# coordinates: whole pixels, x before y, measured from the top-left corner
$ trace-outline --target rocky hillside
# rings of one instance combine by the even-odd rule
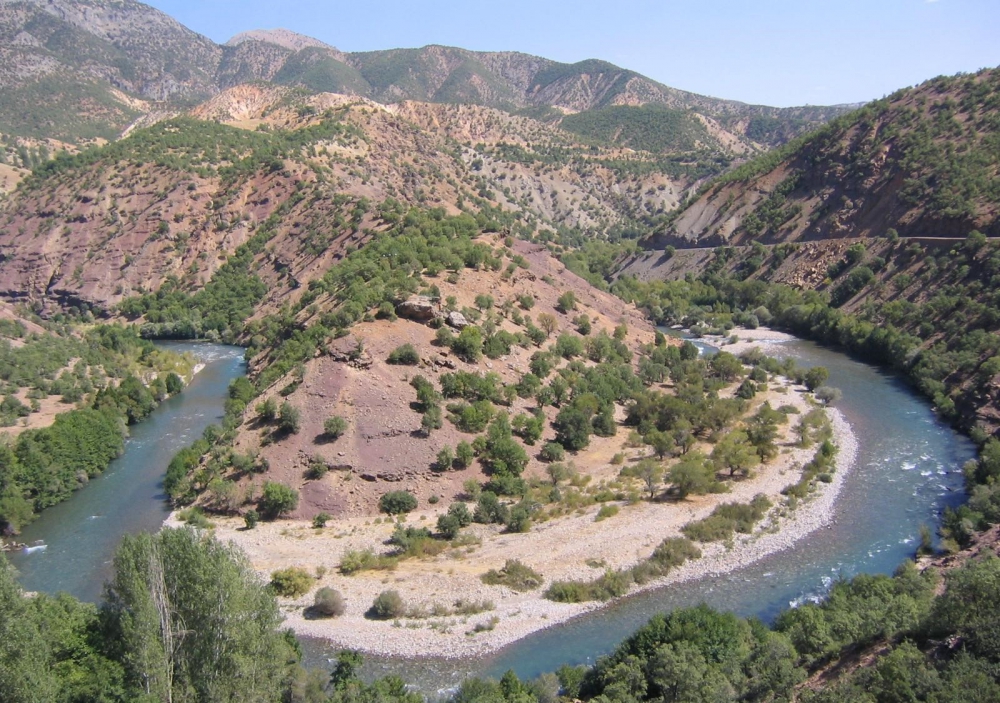
[[[136,117],[166,106],[189,104],[247,82],[263,82],[363,97],[387,104],[408,100],[471,104],[514,110],[543,110],[555,122],[564,114],[618,108],[594,118],[628,131],[651,117],[635,109],[654,104],[666,110],[652,115],[664,122],[711,120],[714,128],[749,146],[778,144],[843,112],[843,108],[770,108],[711,98],[674,89],[604,61],[590,60],[570,65],[514,52],[478,52],[439,46],[346,54],[320,41],[284,30],[258,30],[241,33],[221,47],[157,10],[134,0],[1,0],[0,11],[0,130],[21,136],[54,137],[72,141],[114,137]]]
[[[905,90],[837,119],[816,132],[726,175],[707,187],[651,243],[655,246],[706,246],[883,236],[891,226],[902,236],[963,237],[975,228],[991,236],[1000,236],[1000,70],[994,69],[971,75],[935,79],[913,89]]]
[[[463,471],[451,471],[437,460],[441,449],[474,439],[473,407],[481,411],[483,398],[494,404],[493,416],[510,414],[517,435],[520,421],[533,418],[535,383],[549,383],[530,374],[533,358],[544,357],[556,368],[564,361],[543,351],[560,340],[576,339],[582,353],[568,355],[591,365],[602,353],[581,350],[619,345],[611,335],[620,326],[622,339],[632,352],[654,341],[653,328],[640,311],[572,274],[543,247],[514,240],[509,250],[497,235],[474,238],[473,245],[499,259],[500,267],[460,268],[457,272],[423,276],[433,298],[414,295],[357,321],[347,334],[318,339],[316,353],[295,364],[282,366],[290,351],[266,344],[250,362],[250,375],[263,392],[242,416],[233,449],[268,468],[266,479],[292,485],[302,497],[296,514],[310,518],[322,510],[338,516],[368,514],[386,490],[407,489],[421,500],[460,493],[464,482],[484,476],[478,464]],[[448,391],[440,408],[450,419],[429,428],[414,380],[421,375],[438,388],[449,377],[481,378],[484,386],[459,392]],[[345,304],[342,290],[321,293],[294,316],[294,328],[309,331],[324,328]],[[537,453],[556,436],[551,426],[559,408],[541,408],[540,438],[526,430],[526,472],[544,477],[544,465]],[[595,436],[587,453],[576,458],[587,466],[608,461],[622,442]],[[269,421],[260,408],[268,403],[279,409],[284,403],[302,412],[295,432],[283,431],[280,421]],[[486,340],[482,350],[470,355],[460,344],[441,343],[446,336],[466,338],[463,328]],[[323,427],[330,417],[346,418],[346,426],[335,434]],[[259,482],[252,472],[234,473],[243,486]],[[573,311],[559,305],[568,292],[574,297]],[[228,507],[210,492],[206,500],[225,511]],[[398,353],[406,344],[412,349],[412,358]],[[521,395],[503,392],[519,387]],[[525,335],[538,333],[535,343]],[[575,323],[586,316],[586,327]]]
[[[261,233],[269,244],[255,253],[255,269],[262,271],[276,300],[319,275],[350,246],[358,246],[384,226],[387,211],[416,206],[490,213],[513,232],[557,231],[634,236],[670,211],[705,170],[676,160],[581,143],[573,135],[531,119],[488,108],[405,102],[389,108],[373,102],[333,95],[303,96],[288,89],[242,86],[224,92],[190,113],[140,128],[121,141],[48,162],[23,183],[4,206],[0,228],[0,289],[6,297],[93,304],[106,308],[128,296],[157,289],[172,276],[185,288],[202,286],[236,249]]]

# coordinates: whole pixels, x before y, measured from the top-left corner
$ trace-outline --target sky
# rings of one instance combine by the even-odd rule
[[[515,50],[569,63],[596,57],[638,72],[673,87],[716,97],[776,106],[841,104],[869,101],[933,77],[1000,65],[1000,0],[659,0],[576,1],[508,0],[501,2],[425,0],[144,0],[190,28],[220,43],[243,30],[281,27],[312,36],[347,52],[442,44],[476,50]]]

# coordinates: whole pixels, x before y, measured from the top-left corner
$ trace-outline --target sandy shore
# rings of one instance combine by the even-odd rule
[[[464,531],[482,541],[479,545],[453,549],[434,558],[402,561],[394,571],[369,571],[348,577],[337,572],[341,556],[348,550],[369,549],[382,553],[395,524],[375,517],[337,520],[319,531],[303,521],[269,522],[245,531],[239,519],[216,520],[216,535],[239,546],[264,577],[281,567],[298,566],[320,575],[315,586],[330,586],[343,593],[348,612],[335,619],[309,619],[306,614],[315,590],[297,600],[281,599],[287,625],[301,635],[325,639],[339,646],[387,656],[453,658],[478,656],[495,651],[531,633],[602,607],[603,603],[561,604],[543,599],[543,588],[525,594],[481,583],[480,576],[491,568],[501,568],[507,559],[518,559],[542,574],[546,581],[593,579],[608,569],[628,568],[647,558],[664,538],[680,534],[681,526],[708,515],[719,502],[747,502],[759,492],[770,497],[775,506],[752,535],[739,535],[730,545],[702,544],[703,558],[686,564],[663,579],[632,589],[630,595],[662,586],[730,572],[789,547],[831,521],[833,505],[856,456],[857,442],[851,427],[837,409],[827,409],[838,448],[837,469],[830,484],[823,484],[792,511],[783,505],[782,489],[800,479],[801,469],[816,450],[795,447],[791,429],[797,416],[782,428],[779,457],[757,468],[753,479],[735,482],[730,493],[690,498],[681,502],[618,503],[620,513],[606,520],[594,521],[599,505],[535,525],[528,534],[504,534],[494,526],[474,525]],[[388,589],[397,590],[410,607],[452,606],[456,600],[489,601],[495,608],[472,616],[445,616],[387,622],[364,617],[376,595]],[[770,330],[739,331],[740,342],[725,348],[735,353],[758,342],[768,354],[780,354],[780,343],[793,338]],[[775,407],[791,403],[803,413],[812,407],[803,387],[773,383],[765,397]],[[408,525],[432,527],[447,507],[446,499],[434,509],[408,515]],[[629,461],[644,455],[643,449],[629,451]]]
[[[730,353],[737,355],[752,347],[759,347],[766,355],[779,358],[787,354],[782,345],[798,340],[792,335],[764,327],[751,330],[739,328],[732,331],[731,335],[720,336],[714,335],[706,335],[699,339]],[[733,344],[728,341],[733,334],[739,340]]]

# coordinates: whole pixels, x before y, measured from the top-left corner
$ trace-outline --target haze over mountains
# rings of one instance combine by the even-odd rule
[[[73,142],[94,137],[113,138],[136,117],[155,108],[191,106],[240,83],[263,82],[366,97],[385,104],[408,100],[474,104],[513,110],[531,110],[535,116],[558,122],[562,113],[648,106],[690,111],[700,119],[755,144],[775,145],[844,111],[843,107],[768,108],[697,95],[665,86],[639,74],[596,59],[569,65],[516,52],[478,52],[439,46],[346,54],[320,41],[283,30],[247,31],[221,46],[187,28],[156,9],[131,0],[0,0],[0,133]],[[620,116],[613,113],[602,120],[620,123]]]

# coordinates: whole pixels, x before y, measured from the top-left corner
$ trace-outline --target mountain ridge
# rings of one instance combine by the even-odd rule
[[[744,104],[674,89],[629,70],[593,58],[570,65],[518,52],[484,52],[434,45],[418,48],[346,53],[320,40],[283,29],[245,31],[220,46],[158,10],[133,0],[1,0],[0,5],[0,132],[22,137],[55,137],[71,142],[115,138],[139,113],[133,99],[165,103],[167,107],[189,106],[242,83],[265,81],[320,92],[343,93],[390,103],[406,100],[470,103],[509,110],[555,107],[557,112],[578,112],[620,106],[662,105],[676,110],[691,110],[722,122],[725,128],[760,146],[778,144],[843,112],[844,106],[781,108]]]

